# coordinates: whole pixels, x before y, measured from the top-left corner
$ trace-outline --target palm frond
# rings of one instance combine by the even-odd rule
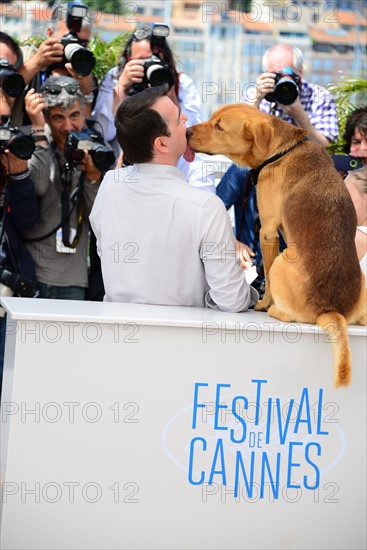
[[[335,99],[338,117],[339,129],[339,136],[337,141],[329,146],[328,150],[330,154],[344,153],[344,149],[345,143],[343,137],[347,118],[352,111],[367,104],[367,79],[358,79],[350,78],[341,84],[335,86],[330,90],[333,94]]]

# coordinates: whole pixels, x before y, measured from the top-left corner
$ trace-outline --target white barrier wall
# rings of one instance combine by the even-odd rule
[[[366,327],[349,327],[353,364],[353,380],[350,388],[333,389],[332,350],[326,335],[313,326],[281,323],[261,313],[229,314],[214,310],[137,305],[5,298],[1,301],[9,314],[1,415],[2,549],[287,549],[366,549]]]

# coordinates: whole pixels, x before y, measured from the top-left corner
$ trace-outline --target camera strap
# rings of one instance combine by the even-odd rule
[[[61,221],[51,230],[46,234],[39,237],[24,239],[25,242],[30,243],[39,242],[48,238],[57,232],[58,229],[63,228],[66,223],[70,227],[69,219],[71,215],[78,203],[78,199],[81,193],[85,172],[81,172],[79,178],[79,184],[70,195],[68,192],[63,199],[63,191],[61,194],[61,206],[62,212]],[[73,247],[70,245],[64,245],[74,249],[78,243],[82,229],[82,224],[83,218],[80,207],[78,207],[78,224],[76,234],[73,240]],[[60,175],[61,181],[63,177],[62,172]],[[69,229],[68,234],[69,236]]]
[[[271,103],[269,111],[270,116],[271,115],[276,116],[277,104],[278,103],[275,102]]]
[[[8,213],[9,197],[8,189],[9,183],[7,175],[4,170],[4,179],[1,188],[0,207],[0,211],[2,211],[2,217],[0,223],[0,247],[2,247],[4,243],[3,242],[6,236],[5,231],[5,221]],[[1,170],[1,165],[0,168]]]
[[[61,201],[62,220],[64,220],[61,226],[62,230],[62,239],[63,245],[69,248],[76,248],[79,241],[82,230],[82,226],[83,218],[80,206],[80,200],[85,172],[84,171],[80,172],[78,184],[72,193],[71,190],[73,170],[68,161],[62,168],[60,175],[62,189],[60,197]],[[77,226],[76,233],[71,243],[70,242],[70,217],[72,212],[76,206],[78,206],[77,221]],[[72,206],[70,210],[70,202]]]

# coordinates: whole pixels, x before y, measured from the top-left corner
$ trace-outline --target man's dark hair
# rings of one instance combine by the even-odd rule
[[[167,123],[158,112],[151,108],[156,101],[167,94],[168,89],[167,84],[163,86],[148,88],[132,96],[127,97],[120,105],[117,110],[115,118],[115,124],[117,132],[117,138],[123,152],[124,165],[150,162],[153,158],[153,144],[155,139],[160,136],[170,136]]]
[[[351,142],[354,135],[355,129],[358,129],[362,135],[367,137],[367,106],[363,106],[365,107],[358,108],[353,111],[348,115],[347,119],[343,138],[345,143],[344,147],[344,151],[348,154],[350,153]]]
[[[0,43],[2,43],[9,47],[14,54],[16,55],[17,59],[16,64],[15,62],[14,68],[17,69],[23,64],[23,58],[22,53],[20,47],[16,41],[10,36],[4,32],[0,32]]]

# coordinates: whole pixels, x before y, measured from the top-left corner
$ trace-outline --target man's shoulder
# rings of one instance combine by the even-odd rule
[[[173,195],[179,200],[189,202],[198,206],[211,205],[221,205],[222,201],[213,193],[206,190],[191,185],[187,183],[183,174],[178,168],[170,166],[165,172],[157,171],[149,173],[149,179],[147,176],[147,164],[142,171],[139,164],[137,164],[108,171],[105,175],[101,185],[102,190],[111,189],[111,193],[115,188],[124,184],[128,187],[133,187],[136,185],[143,185],[156,190],[157,193],[167,195]]]
[[[205,210],[205,212],[214,211],[218,213],[222,210],[226,213],[225,207],[222,200],[214,193],[202,188],[193,186],[186,183],[183,185],[179,184],[175,187],[174,191],[178,199],[190,205],[195,210]]]

